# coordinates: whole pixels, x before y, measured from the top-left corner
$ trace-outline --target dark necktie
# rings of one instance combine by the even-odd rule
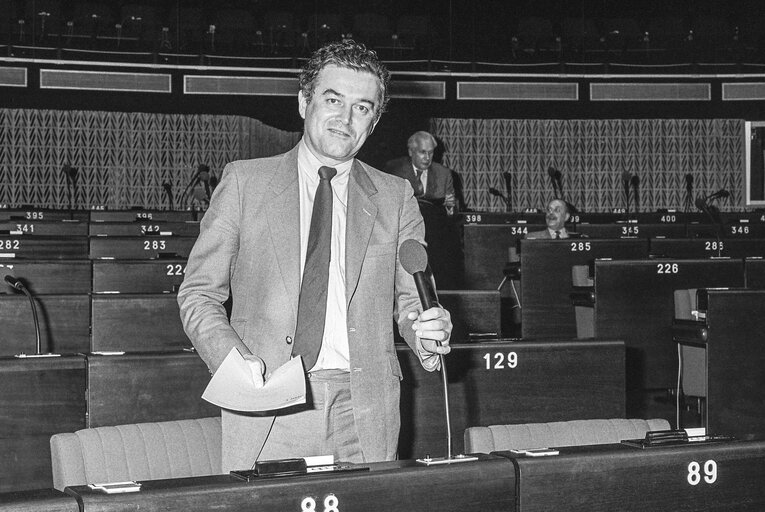
[[[555,233],[555,239],[561,239],[560,232],[561,231],[556,230]]]
[[[330,181],[336,174],[335,168],[323,166],[319,170],[320,181],[315,195],[310,226],[305,263],[299,299],[297,324],[293,350],[293,355],[302,355],[305,369],[307,372],[315,365],[321,346],[324,330],[326,311],[331,242],[333,193]]]
[[[415,169],[415,174],[414,193],[415,197],[421,197],[424,195],[424,191],[421,179],[422,171],[418,169]]]

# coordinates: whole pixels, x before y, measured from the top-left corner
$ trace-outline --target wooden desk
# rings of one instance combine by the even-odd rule
[[[33,295],[48,294],[88,294],[91,289],[91,263],[88,259],[78,260],[36,260],[0,259],[0,292],[12,295],[16,294],[13,288],[4,281],[4,275],[10,275],[23,281]]]
[[[83,353],[89,351],[90,343],[90,297],[86,293],[77,295],[40,295],[35,297],[39,320],[42,352],[52,352],[61,354],[72,353]],[[0,345],[0,356],[11,356],[21,353],[34,354],[36,350],[36,337],[31,306],[27,297],[18,291],[16,295],[0,295],[0,322],[3,326],[3,341]]]
[[[495,452],[513,460],[517,467],[518,494],[517,508],[519,512],[551,511],[555,510],[597,512],[615,511],[635,512],[718,511],[760,511],[765,507],[765,488],[762,484],[762,476],[765,472],[765,442],[728,442],[642,449],[618,444],[559,448],[560,455],[543,457],[518,457],[509,452]]]
[[[207,417],[218,415],[220,410],[200,398],[210,379],[210,372],[197,354],[188,352],[173,353],[149,353],[101,356],[92,354],[88,358],[88,399],[89,427]]]
[[[92,287],[93,293],[115,292],[130,293],[156,294],[169,292],[176,293],[184,278],[186,263],[186,259],[162,259],[158,260],[93,260],[93,280]]]
[[[624,343],[614,341],[580,341],[522,342],[505,340],[493,343],[455,344],[446,359],[451,418],[453,454],[460,453],[464,448],[463,432],[466,427],[509,423],[543,422],[579,419],[625,417],[624,360]],[[435,457],[446,455],[446,428],[441,376],[440,372],[427,373],[408,347],[397,347],[404,377],[402,382],[401,413],[402,424],[398,455],[403,458],[418,458],[429,454]]]
[[[150,351],[154,352],[165,351],[178,351],[191,346],[181,323],[179,310],[175,294],[107,294],[92,296],[91,351],[122,351],[133,352]]]
[[[86,486],[67,487],[67,492],[76,497],[82,506],[82,512],[115,512],[140,510],[146,512],[172,511],[187,512],[217,510],[221,512],[232,511],[300,511],[386,512],[394,510],[400,512],[415,512],[430,510],[462,512],[468,510],[506,512],[514,510],[515,497],[515,477],[512,462],[502,457],[482,456],[479,461],[433,466],[418,465],[413,461],[400,461],[368,464],[369,470],[338,473],[321,473],[299,476],[268,478],[246,483],[228,475],[142,482],[141,492],[110,495],[95,493]]]
[[[671,389],[676,386],[677,374],[677,347],[672,341],[672,326],[674,315],[674,290],[707,287],[744,286],[743,265],[741,260],[728,259],[700,260],[665,259],[661,260],[632,260],[614,261],[596,260],[594,270],[595,303],[594,308],[594,336],[600,338],[623,339],[627,347],[627,392],[642,389]],[[628,408],[628,414],[637,414]]]
[[[572,285],[572,266],[590,264],[594,260],[600,258],[625,259],[643,258],[647,256],[648,244],[647,239],[582,239],[550,240],[539,239],[520,241],[521,281],[522,286],[521,299],[522,338],[526,339],[539,338],[573,338],[577,336],[575,312],[571,299]],[[621,339],[609,335],[601,336],[597,334],[594,336],[611,339]]]
[[[51,435],[61,432],[71,432],[85,427],[86,407],[85,393],[86,385],[85,358],[81,356],[64,356],[51,358],[0,358],[0,461],[0,492],[45,488],[53,487],[49,441]]]
[[[196,237],[164,236],[148,235],[144,237],[129,237],[105,236],[93,237],[89,238],[91,259],[158,259],[187,258],[191,249],[196,241]]]
[[[452,341],[467,342],[476,337],[487,337],[500,338],[501,331],[500,292],[495,290],[438,290],[439,303],[450,312],[453,325]]]

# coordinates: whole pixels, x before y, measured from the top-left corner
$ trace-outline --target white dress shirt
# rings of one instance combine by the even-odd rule
[[[347,318],[345,288],[345,248],[348,184],[352,160],[333,167],[338,171],[331,181],[333,196],[331,250],[329,272],[327,306],[322,344],[315,366],[306,370],[333,369],[349,370],[349,347],[347,331]],[[323,165],[308,148],[302,139],[298,151],[298,172],[300,207],[300,235],[301,281],[306,258],[308,240],[314,199],[319,182],[318,169]]]

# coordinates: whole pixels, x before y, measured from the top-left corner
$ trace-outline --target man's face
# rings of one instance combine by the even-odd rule
[[[408,149],[409,155],[415,168],[422,170],[426,170],[431,166],[435,148],[435,146],[432,141],[425,139],[417,139],[414,145]]]
[[[304,138],[309,149],[325,165],[333,166],[349,160],[355,156],[373,130],[377,122],[375,112],[380,106],[379,101],[381,90],[378,78],[370,73],[357,71],[332,65],[328,65],[320,71],[315,82],[312,98],[308,103],[301,90],[298,96],[300,116],[304,119]]]
[[[546,214],[546,223],[548,228],[555,231],[563,229],[564,226],[569,217],[566,205],[562,200],[554,200],[549,203]]]

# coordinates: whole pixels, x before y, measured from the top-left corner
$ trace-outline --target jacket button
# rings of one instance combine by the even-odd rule
[[[294,339],[290,336],[286,336],[285,340],[287,344],[292,344],[293,340]]]

